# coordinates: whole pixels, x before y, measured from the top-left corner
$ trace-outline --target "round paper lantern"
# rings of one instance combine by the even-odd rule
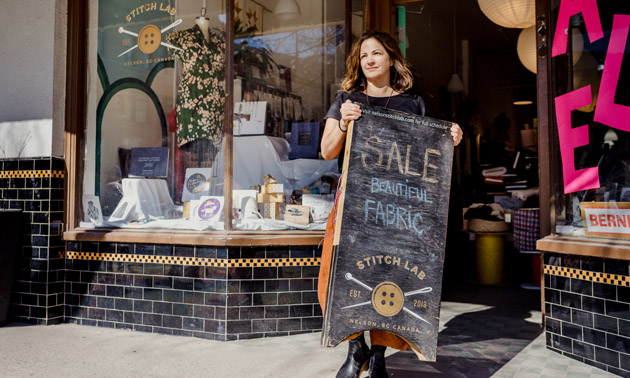
[[[524,29],[520,32],[517,43],[517,51],[519,59],[524,66],[530,71],[537,74],[536,34],[535,27],[533,26],[526,29]],[[578,29],[572,29],[572,53],[573,55],[572,60],[574,65],[576,64],[582,55],[584,42],[582,35]]]
[[[477,0],[481,10],[493,23],[508,28],[527,28],[535,25],[535,0]]]
[[[517,51],[519,59],[526,69],[534,73],[538,72],[537,71],[537,65],[536,42],[536,34],[535,27],[534,26],[522,30],[519,35],[517,43]]]

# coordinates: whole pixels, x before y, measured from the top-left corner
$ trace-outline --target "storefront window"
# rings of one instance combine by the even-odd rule
[[[238,0],[234,2],[234,87],[233,146],[226,145],[224,138],[226,48],[226,0],[193,0],[142,2],[91,0],[90,5],[88,80],[89,95],[84,146],[82,225],[88,227],[150,228],[196,230],[224,230],[224,151],[231,148],[233,156],[232,199],[233,230],[322,230],[334,196],[338,174],[336,162],[319,159],[320,121],[341,82],[345,57],[345,6],[329,0],[301,1]]]
[[[622,2],[598,1],[579,1],[553,0],[552,5],[552,71],[554,114],[555,163],[552,168],[555,172],[555,233],[561,235],[584,235],[596,237],[630,237],[630,128],[628,110],[630,103],[630,70],[627,65],[627,39],[630,22],[630,5]]]

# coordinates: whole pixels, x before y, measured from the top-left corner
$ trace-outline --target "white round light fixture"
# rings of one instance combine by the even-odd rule
[[[301,12],[298,4],[296,0],[279,0],[276,5],[273,13],[274,13],[276,17],[282,20],[288,20],[296,18],[300,16]]]
[[[517,43],[517,53],[520,61],[528,70],[536,74],[537,72],[536,34],[535,27],[533,26],[526,29],[524,29],[520,32]],[[584,40],[581,32],[577,29],[572,29],[572,60],[574,65],[578,62],[583,52]]]
[[[508,28],[527,28],[535,25],[535,0],[477,0],[481,10],[493,23]]]

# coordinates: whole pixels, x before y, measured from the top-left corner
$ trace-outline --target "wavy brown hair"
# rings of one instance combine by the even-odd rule
[[[361,68],[360,61],[360,52],[362,43],[368,39],[373,38],[381,43],[390,57],[393,63],[393,69],[390,69],[390,84],[395,91],[404,92],[413,86],[413,76],[408,64],[403,57],[397,41],[390,34],[377,31],[367,31],[360,38],[353,43],[350,53],[346,61],[346,73],[342,82],[342,90],[349,92],[358,92],[365,91],[367,87],[367,80]]]

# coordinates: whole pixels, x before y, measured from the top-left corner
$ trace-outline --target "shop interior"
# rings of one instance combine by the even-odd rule
[[[536,81],[535,35],[533,29],[506,28],[493,23],[481,10],[477,1],[435,0],[406,5],[407,57],[418,75],[416,91],[426,100],[428,116],[457,122],[464,131],[464,140],[455,153],[452,182],[444,280],[462,280],[490,284],[520,284],[527,288],[535,288],[538,257],[534,242],[538,235],[535,224],[530,224],[524,229],[518,229],[523,218],[538,218],[538,179]],[[490,268],[472,271],[466,267],[482,265]]]

